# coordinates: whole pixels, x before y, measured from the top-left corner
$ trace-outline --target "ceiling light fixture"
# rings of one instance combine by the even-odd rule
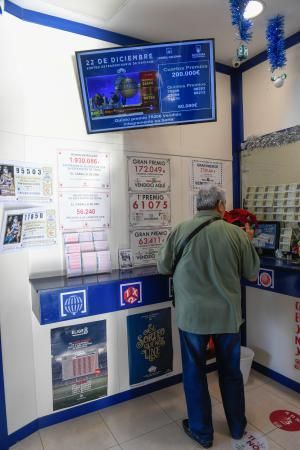
[[[255,18],[262,13],[264,9],[264,5],[262,1],[256,0],[250,0],[247,5],[244,12],[244,18],[247,19],[251,19]]]

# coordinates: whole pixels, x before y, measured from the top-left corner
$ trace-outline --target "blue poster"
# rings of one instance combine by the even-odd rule
[[[77,52],[76,55],[86,123],[88,133],[102,132],[167,125],[212,121],[216,120],[214,43],[213,39],[206,39],[163,44],[153,44],[120,48],[115,48]]]
[[[53,409],[57,410],[100,398],[107,395],[107,382],[108,378],[107,363],[106,324],[105,320],[100,321],[56,328],[51,330],[52,381],[53,395]]]
[[[130,385],[136,384],[168,373],[173,370],[173,354],[172,337],[171,314],[171,308],[157,310],[133,315],[127,317],[128,346],[129,366],[129,379]]]

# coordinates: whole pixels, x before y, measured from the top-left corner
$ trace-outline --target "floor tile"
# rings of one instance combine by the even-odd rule
[[[269,437],[275,442],[286,450],[295,450],[300,449],[300,431],[294,432],[290,432],[281,430],[276,428],[275,430],[268,434],[268,438]]]
[[[272,431],[275,427],[271,422],[269,418],[270,413],[275,410],[286,409],[293,409],[293,405],[292,405],[277,395],[268,391],[264,385],[246,392],[246,415],[249,422],[256,427],[261,431],[265,433]]]
[[[247,383],[245,386],[245,391],[247,391],[267,384],[271,381],[270,378],[269,378],[258,372],[252,369]]]
[[[19,442],[10,448],[10,450],[43,450],[43,448],[40,436],[38,432],[37,432]]]
[[[116,441],[100,416],[97,412],[86,415],[61,423],[45,428],[40,431],[43,445],[45,450],[102,450],[110,448],[117,444]]]
[[[209,389],[211,396],[220,402],[222,402],[221,394],[219,386],[218,377],[218,373],[216,372],[212,372],[207,375]]]
[[[159,405],[173,421],[174,420],[182,419],[187,417],[186,404],[184,392],[182,382],[164,389],[162,389],[151,394],[151,396]],[[212,405],[219,404],[218,400],[212,397]]]
[[[300,395],[291,389],[288,388],[272,380],[268,384],[264,386],[265,389],[277,396],[287,401],[295,406],[299,409],[300,409]]]
[[[232,440],[230,449],[235,450],[250,450],[254,449],[275,450],[283,450],[283,448],[278,445],[267,436],[260,432],[254,432],[248,431],[241,440]]]
[[[109,428],[119,443],[121,443],[135,438],[165,425],[172,421],[153,399],[149,396],[144,396],[101,410],[100,413]]]
[[[213,449],[219,449],[226,450],[234,448],[233,445],[235,443],[240,443],[240,441],[235,441],[231,438],[228,427],[224,411],[222,405],[217,405],[213,407],[213,415],[214,437],[214,442]],[[247,424],[247,431],[251,433],[255,433],[260,436],[264,435],[259,430],[250,424]]]
[[[271,380],[258,372],[251,370],[249,378],[247,383],[245,386],[245,392],[254,389],[263,385],[264,385],[270,381]],[[212,397],[213,397],[219,401],[220,402],[222,402],[221,393],[220,391],[217,372],[213,372],[209,374],[208,373],[208,377],[209,389]]]
[[[140,449],[149,450],[199,450],[201,447],[195,442],[186,435],[176,424],[177,423],[173,423],[151,432],[143,435],[138,438],[122,444],[121,445],[122,450],[142,450]]]

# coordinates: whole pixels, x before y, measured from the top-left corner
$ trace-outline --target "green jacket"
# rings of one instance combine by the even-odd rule
[[[198,334],[210,334],[237,333],[242,323],[241,306],[241,293],[240,278],[255,279],[258,273],[260,261],[255,249],[245,232],[238,227],[219,219],[201,230],[187,245],[178,264],[173,278],[176,303],[176,318],[178,327],[185,331]],[[173,229],[165,243],[161,248],[158,258],[158,271],[163,274],[171,274],[173,262],[182,241],[196,228],[202,223],[219,214],[214,210],[198,212],[193,219],[182,223]]]

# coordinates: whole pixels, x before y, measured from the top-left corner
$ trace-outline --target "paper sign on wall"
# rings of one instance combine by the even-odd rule
[[[58,151],[58,182],[59,188],[85,188],[110,189],[110,161],[109,154],[95,151],[60,150],[62,151]]]
[[[192,168],[191,181],[192,189],[199,189],[201,185],[208,183],[220,185],[223,185],[223,164],[224,163],[212,160],[208,160],[202,159],[204,160],[192,159]]]
[[[1,162],[0,167],[0,201],[12,201],[19,200],[32,202],[32,201],[36,200],[40,202],[48,202],[52,201],[53,191],[53,176],[51,167],[46,167],[42,165],[33,163],[9,162]]]
[[[74,230],[107,228],[110,227],[110,192],[102,192],[84,191],[72,192],[62,191],[59,195],[60,221],[60,227],[64,230]]]
[[[169,308],[138,314],[127,316],[128,347],[129,363],[129,369],[130,385],[142,382],[168,373],[173,370],[173,354],[172,339],[171,312],[170,308]]]
[[[28,209],[10,210],[4,212],[4,216],[1,233],[1,250],[3,251],[28,247],[39,246],[52,245],[56,243],[56,217],[55,210],[42,208],[32,208]]]
[[[51,346],[53,405],[54,410],[65,408],[99,398],[107,395],[107,382],[108,378],[107,359],[107,354],[106,321],[103,320],[95,322],[87,323],[64,327],[56,328],[51,330]]]
[[[129,194],[130,225],[133,226],[170,226],[171,222],[170,195],[169,193],[140,193],[136,194]]]
[[[295,369],[300,370],[300,301],[296,301],[295,306],[295,363],[294,365]]]
[[[160,246],[165,242],[170,232],[170,229],[164,228],[150,230],[148,229],[137,229],[130,232],[130,246],[133,251],[134,262],[135,266],[142,266],[147,265],[156,264],[159,250]]]
[[[170,191],[170,159],[159,159],[151,157],[135,156],[133,157],[128,157],[128,190],[134,192],[166,192]]]

